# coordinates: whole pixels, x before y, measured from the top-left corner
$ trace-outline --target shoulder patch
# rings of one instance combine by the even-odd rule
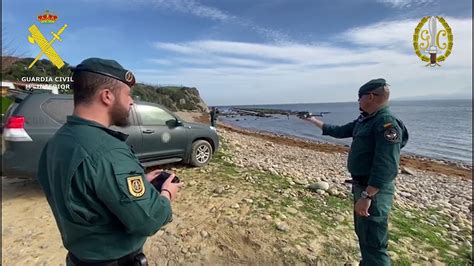
[[[384,128],[388,128],[393,126],[394,125],[390,122],[391,123],[387,123],[383,125]]]
[[[384,138],[388,141],[392,143],[398,143],[400,138],[400,135],[396,128],[391,127],[387,129],[386,129],[384,133]]]
[[[127,177],[127,183],[129,192],[133,197],[138,198],[143,196],[145,192],[145,185],[144,183],[141,175],[137,175],[139,176],[133,176]]]

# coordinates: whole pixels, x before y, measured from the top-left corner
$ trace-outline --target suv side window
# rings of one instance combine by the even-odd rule
[[[137,110],[142,122],[142,125],[149,125],[147,126],[156,125],[166,125],[166,121],[173,120],[175,120],[175,117],[170,114],[166,111],[161,108],[155,106],[143,105],[137,105]]]
[[[52,98],[43,103],[41,107],[46,114],[59,123],[62,124],[66,123],[67,117],[68,115],[72,115],[74,106],[73,100],[71,99],[66,99]]]

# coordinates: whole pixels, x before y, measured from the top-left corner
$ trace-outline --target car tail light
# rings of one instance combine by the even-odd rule
[[[25,122],[25,118],[22,116],[12,116],[10,117],[9,117],[5,126],[4,133],[3,133],[5,141],[32,141],[31,137],[28,134],[24,128]]]
[[[12,117],[8,118],[7,123],[5,127],[8,128],[24,128],[24,126],[25,118],[22,116],[10,116]]]

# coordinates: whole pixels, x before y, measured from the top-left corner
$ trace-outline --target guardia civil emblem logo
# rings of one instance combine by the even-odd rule
[[[127,71],[125,75],[125,79],[127,82],[131,82],[133,79],[133,74],[129,71]]]
[[[413,46],[416,54],[422,61],[427,62],[426,66],[440,66],[439,62],[445,61],[452,51],[453,45],[453,37],[452,30],[445,19],[440,16],[427,16],[422,18],[415,29],[413,36]]]
[[[132,196],[137,198],[143,196],[145,192],[145,188],[143,180],[141,176],[131,176],[127,178],[127,183],[129,192]]]
[[[59,69],[63,67],[65,63],[55,50],[52,45],[56,40],[62,43],[60,36],[67,27],[69,25],[65,24],[56,32],[51,31],[53,38],[50,40],[46,39],[46,36],[44,36],[36,24],[32,24],[28,29],[30,33],[28,40],[31,44],[35,44],[39,47],[41,51],[31,63],[28,68],[30,68],[44,55],[49,58],[52,63]],[[58,20],[58,16],[48,11],[45,12],[37,16],[38,21],[42,24],[54,24]]]

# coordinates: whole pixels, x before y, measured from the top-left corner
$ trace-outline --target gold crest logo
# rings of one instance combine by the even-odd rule
[[[145,192],[145,186],[143,181],[142,176],[132,176],[127,178],[127,183],[129,191],[129,193],[133,196],[137,198],[143,196]]]
[[[429,63],[425,66],[440,66],[439,62],[443,62],[451,54],[453,46],[453,36],[451,28],[443,17],[437,16],[427,16],[422,18],[415,29],[413,37],[413,45],[416,55],[423,61]],[[438,30],[438,22],[442,27],[442,29]]]
[[[133,74],[129,71],[128,70],[125,74],[125,79],[127,82],[131,82],[133,79]]]

